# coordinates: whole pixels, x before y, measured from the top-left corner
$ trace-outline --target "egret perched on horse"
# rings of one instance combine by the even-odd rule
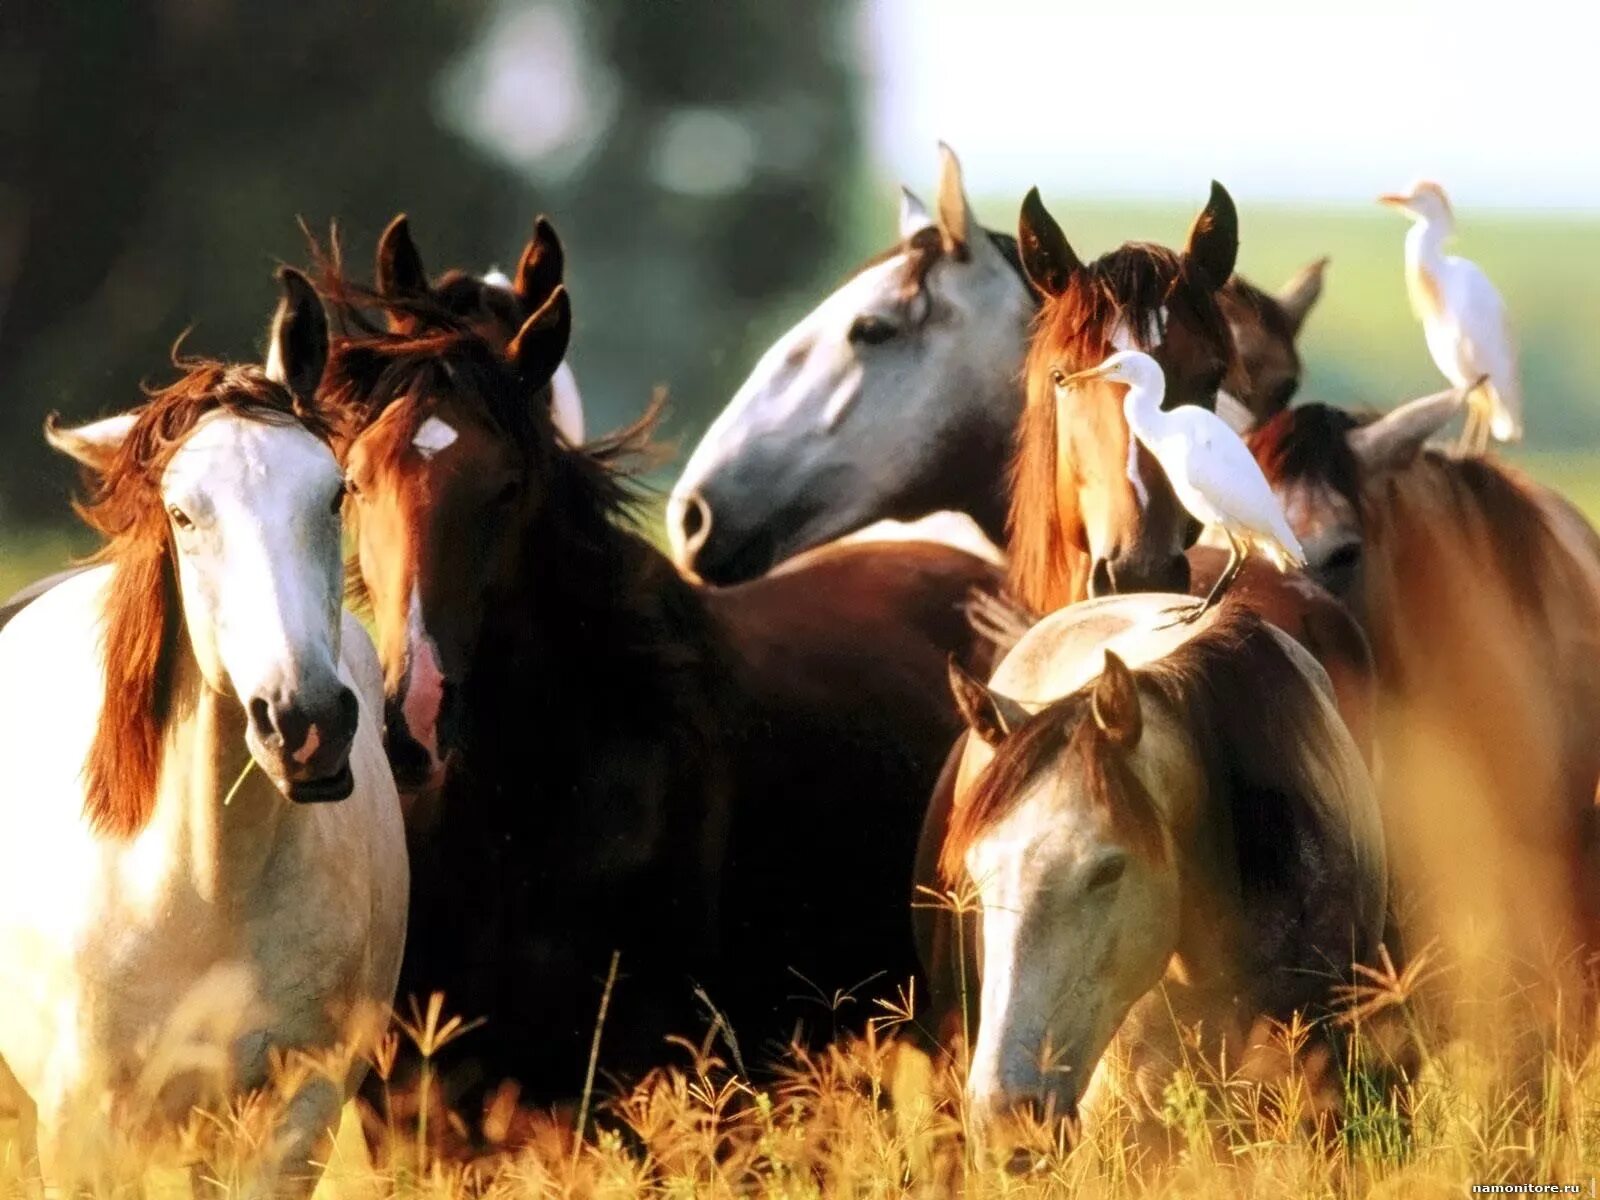
[[[1469,260],[1443,253],[1443,245],[1455,232],[1455,218],[1445,191],[1436,182],[1417,182],[1407,194],[1384,194],[1379,202],[1403,211],[1414,223],[1407,235],[1405,249],[1406,279],[1413,310],[1423,324],[1429,352],[1440,371],[1455,387],[1467,389],[1468,417],[1462,440],[1463,447],[1479,454],[1486,449],[1491,438],[1501,442],[1518,442],[1523,436],[1522,398],[1516,345],[1501,296],[1481,268]]]
[[[1129,430],[1129,480],[1141,495],[1144,487],[1134,466],[1140,444],[1158,461],[1180,503],[1198,522],[1223,531],[1231,548],[1228,563],[1209,593],[1181,619],[1187,622],[1196,619],[1220,599],[1254,549],[1282,570],[1303,567],[1307,559],[1262,471],[1239,435],[1215,412],[1188,404],[1164,412],[1165,380],[1161,367],[1149,355],[1137,350],[1118,351],[1096,367],[1070,375],[1057,369],[1052,378],[1060,404],[1075,383],[1097,379],[1128,385],[1122,408]]]

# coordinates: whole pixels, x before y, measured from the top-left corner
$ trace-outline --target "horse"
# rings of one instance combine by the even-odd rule
[[[941,509],[969,514],[992,543],[1004,545],[1013,443],[1022,409],[1021,373],[1039,297],[1024,277],[1014,237],[983,228],[970,208],[955,155],[943,147],[938,203],[932,213],[907,192],[901,210],[898,243],[870,260],[762,355],[752,372],[698,443],[669,496],[666,521],[669,543],[679,568],[709,582],[724,584],[755,577],[790,557],[883,520],[909,522]],[[1223,385],[1256,419],[1266,417],[1293,397],[1301,372],[1294,340],[1320,291],[1322,263],[1315,263],[1274,297],[1232,274],[1217,297],[1239,349]]]
[[[350,329],[335,340],[317,406],[334,425],[351,492],[349,509],[386,675],[388,748],[405,796],[415,884],[403,992],[443,990],[454,1010],[489,1020],[440,1063],[448,1102],[466,1115],[503,1076],[518,1081],[523,1098],[553,1099],[577,1095],[613,950],[623,976],[609,1002],[601,1064],[620,1076],[660,1062],[663,1035],[717,1026],[724,1054],[756,1065],[772,1043],[860,1026],[876,996],[893,996],[917,970],[904,897],[924,801],[961,722],[942,682],[948,652],[979,665],[988,649],[968,627],[962,607],[971,589],[1000,585],[994,567],[948,547],[925,544],[843,546],[797,570],[725,590],[693,586],[634,528],[632,454],[646,447],[651,421],[578,448],[558,437],[539,393],[565,352],[571,308],[558,287],[503,348],[441,310],[407,333],[389,328],[394,304],[325,268],[322,289]]]
[[[294,373],[182,358],[182,376],[135,410],[75,428],[48,425],[49,442],[81,463],[94,486],[81,514],[108,540],[92,567],[59,582],[19,610],[0,634],[0,748],[12,777],[0,798],[0,1075],[18,1094],[31,1160],[46,1181],[89,1168],[107,1116],[129,1133],[151,1118],[172,1125],[203,1103],[274,1084],[289,1088],[269,1144],[265,1191],[308,1194],[325,1159],[341,1106],[363,1077],[362,1036],[393,1000],[405,932],[408,873],[399,803],[381,741],[382,672],[362,626],[341,613],[340,474],[322,424],[308,413],[327,333],[308,281],[288,271],[272,335],[273,357],[297,362]],[[302,1081],[273,1075],[273,1059],[299,1053],[325,1062]]]
[[[1456,948],[1493,950],[1465,978],[1499,982],[1552,1004],[1560,989],[1541,991],[1536,981],[1581,984],[1571,950],[1600,948],[1600,855],[1597,851],[1595,795],[1600,772],[1600,653],[1600,536],[1568,502],[1496,459],[1447,453],[1425,444],[1462,410],[1461,395],[1451,392],[1412,401],[1377,419],[1310,404],[1283,412],[1252,435],[1252,448],[1307,548],[1312,573],[1362,619],[1373,648],[1378,690],[1380,779],[1398,882],[1408,894],[1400,939],[1414,951],[1435,937]]]
[[[376,290],[391,303],[390,314],[397,331],[414,323],[404,307],[407,298],[423,298],[428,306],[440,307],[471,325],[486,338],[506,345],[541,302],[564,279],[565,253],[553,225],[542,215],[536,219],[533,237],[524,245],[513,277],[494,269],[481,276],[453,267],[431,282],[410,230],[409,217],[398,213],[381,234],[376,253],[375,272]],[[585,416],[581,396],[571,367],[564,359],[549,383],[550,399],[557,428],[570,444],[581,445],[585,437]]]
[[[980,1117],[997,1118],[1021,1107],[1081,1121],[1086,1135],[1105,1122],[1111,1105],[1131,1105],[1131,1125],[1142,1145],[1162,1149],[1164,1088],[1194,1051],[1218,1074],[1268,1072],[1275,1057],[1271,1034],[1298,1013],[1312,1016],[1317,1039],[1338,1048],[1331,1015],[1356,963],[1375,962],[1386,909],[1386,864],[1382,828],[1371,781],[1318,665],[1298,644],[1231,597],[1194,632],[1163,620],[1172,598],[1149,593],[1088,601],[1050,615],[1010,652],[987,685],[956,668],[951,681],[971,730],[961,764],[955,813],[940,853],[945,879],[971,878],[981,903],[981,1010],[968,1081],[969,1098]]]

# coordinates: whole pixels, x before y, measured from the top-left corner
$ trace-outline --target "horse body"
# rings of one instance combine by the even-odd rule
[[[1011,651],[987,688],[968,679],[964,703],[973,725],[960,766],[955,820],[943,848],[944,869],[971,877],[982,900],[982,1007],[969,1086],[980,1109],[997,1115],[1024,1101],[1095,1124],[1112,1101],[1131,1100],[1141,1135],[1158,1128],[1164,1086],[1183,1060],[1183,1033],[1199,1024],[1207,1062],[1247,1063],[1267,1024],[1301,1010],[1326,1011],[1335,984],[1376,950],[1385,911],[1385,861],[1380,821],[1364,767],[1334,708],[1329,682],[1298,644],[1235,604],[1192,629],[1160,628],[1172,598],[1149,594],[1088,602],[1049,616]],[[1271,712],[1245,698],[1270,687]]]
[[[969,514],[995,544],[1005,542],[1010,462],[1024,399],[1019,381],[1038,304],[1022,272],[1014,239],[982,228],[967,203],[956,158],[944,150],[939,203],[931,214],[912,200],[902,211],[899,244],[867,264],[767,351],[694,450],[670,496],[665,520],[674,560],[686,571],[722,585],[752,577],[791,557],[880,520],[910,521],[943,509]],[[1261,419],[1290,402],[1301,372],[1293,340],[1321,288],[1318,263],[1274,297],[1233,275],[1218,295],[1239,351],[1222,383],[1243,411]]]
[[[354,620],[341,618],[336,462],[325,445],[287,415],[288,398],[255,369],[201,366],[139,413],[52,437],[106,480],[90,516],[113,533],[105,564],[66,579],[33,601],[0,633],[0,748],[14,771],[0,808],[0,1053],[36,1133],[43,1174],[81,1168],[83,1121],[179,1120],[195,1104],[268,1084],[273,1053],[359,1054],[358,1038],[392,997],[404,937],[406,865],[398,802],[377,725],[382,683],[370,642]],[[275,1136],[268,1187],[308,1191],[340,1108],[365,1068],[335,1061],[333,1072],[296,1086]]]

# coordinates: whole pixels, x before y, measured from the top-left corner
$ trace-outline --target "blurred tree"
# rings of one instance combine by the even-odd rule
[[[430,268],[510,260],[539,209],[553,214],[568,245],[579,325],[574,357],[597,428],[636,412],[657,381],[698,413],[718,407],[745,365],[750,316],[766,299],[812,282],[840,240],[856,151],[848,0],[786,5],[758,0],[610,0],[492,4],[485,0],[397,0],[285,5],[264,0],[87,0],[69,4],[7,5],[0,26],[0,525],[61,517],[70,473],[44,450],[38,428],[49,409],[79,419],[136,403],[138,381],[164,379],[166,348],[190,325],[192,351],[237,358],[259,353],[276,263],[305,258],[296,215],[319,228],[340,217],[352,262],[365,268],[375,234],[395,211],[409,211]],[[459,119],[450,128],[448,79],[507,15],[546,7],[582,31],[579,100],[592,102],[583,154],[558,145],[532,163],[515,160]],[[523,106],[539,110],[544,82],[535,72]]]
[[[850,0],[524,0],[503,4],[487,36],[501,45],[481,47],[452,81],[454,120],[533,181],[568,246],[577,333],[574,362],[597,429],[636,415],[654,383],[668,386],[675,431],[697,432],[725,402],[772,330],[773,313],[803,289],[812,301],[851,241],[852,206],[862,175],[858,134],[858,5]],[[516,110],[520,42],[543,45],[550,56],[541,84],[546,111]]]

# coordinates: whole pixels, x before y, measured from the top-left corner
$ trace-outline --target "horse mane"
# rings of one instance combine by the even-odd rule
[[[74,502],[74,509],[106,542],[91,560],[114,568],[103,616],[104,693],[99,723],[84,766],[86,820],[98,834],[130,839],[146,826],[155,806],[165,731],[172,712],[174,671],[182,633],[181,612],[168,518],[160,501],[160,477],[173,456],[202,418],[218,409],[260,421],[301,423],[320,438],[328,435],[327,427],[257,365],[233,365],[176,355],[172,361],[184,374],[168,386],[150,392],[127,436],[104,467],[84,474],[89,498]]]
[[[901,255],[908,256],[908,265],[904,288],[907,295],[915,295],[925,287],[928,275],[936,264],[950,257],[937,228],[931,225],[916,231],[908,237],[869,257],[847,274],[841,285],[869,270]],[[1037,293],[1026,281],[1016,237],[979,226],[979,232],[986,237],[1024,284],[1027,293],[1037,303]]]
[[[1326,825],[1319,778],[1338,768],[1326,735],[1326,717],[1312,686],[1261,617],[1235,600],[1226,600],[1212,624],[1168,655],[1132,671],[1144,707],[1159,705],[1188,728],[1206,773],[1204,784],[1233,851],[1239,886],[1245,898],[1300,908],[1302,915],[1317,906],[1320,897],[1299,894],[1295,854]],[[1128,766],[1125,753],[1102,732],[1090,714],[1094,682],[1045,707],[1007,737],[952,818],[940,856],[940,870],[950,881],[962,877],[967,850],[1018,805],[1031,778],[1059,761],[1062,770],[1085,783],[1091,802],[1135,848],[1159,860],[1162,844],[1160,810]]]
[[[1175,309],[1221,345],[1232,346],[1232,338],[1212,290],[1192,275],[1185,255],[1150,243],[1127,243],[1074,272],[1065,293],[1045,299],[1038,310],[1025,367],[1027,395],[1018,428],[1008,525],[1009,582],[1012,591],[1034,611],[1049,612],[1081,597],[1088,564],[1082,551],[1068,540],[1060,506],[1065,502],[1058,471],[1059,417],[1050,381],[1052,368],[1061,363],[1069,370],[1087,369],[1109,357],[1113,333],[1124,324],[1135,347],[1149,350],[1153,334],[1164,336],[1163,307],[1170,319]]]

